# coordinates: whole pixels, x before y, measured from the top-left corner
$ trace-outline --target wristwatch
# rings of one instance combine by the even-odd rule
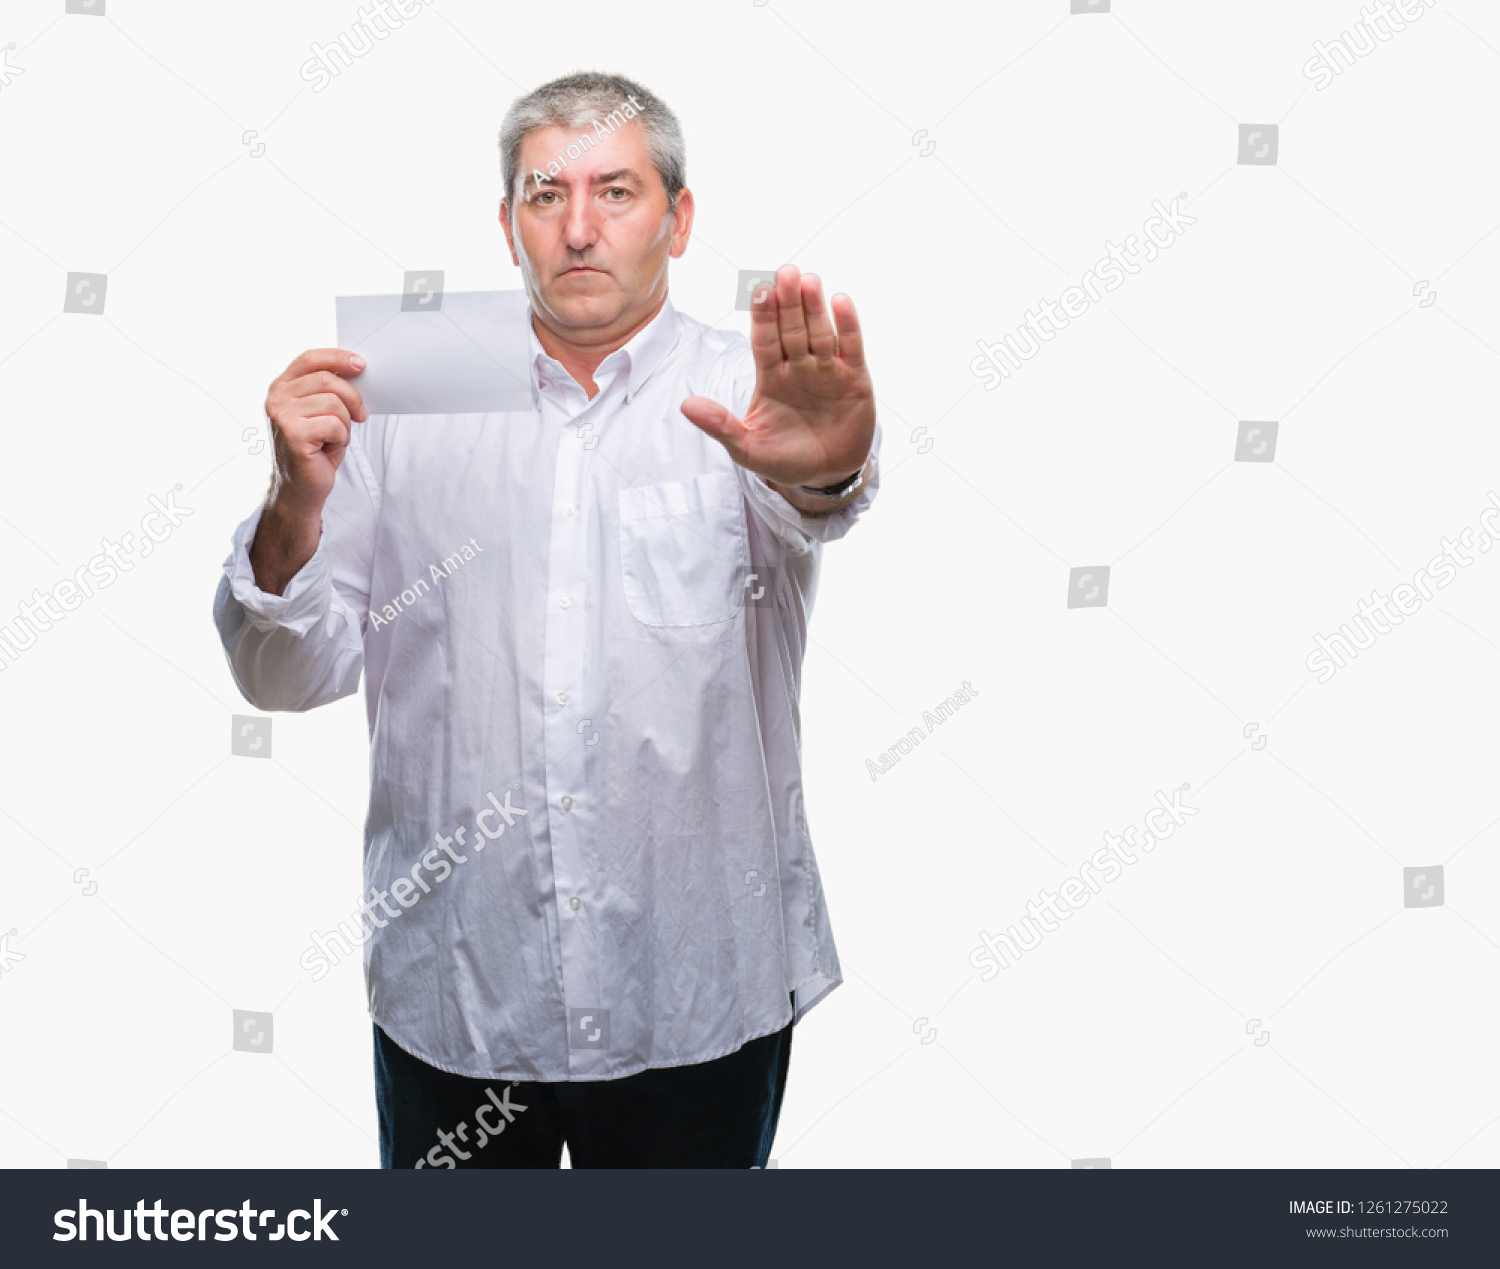
[[[845,495],[860,479],[864,473],[863,465],[859,470],[837,484],[821,488],[816,488],[798,485],[799,492],[832,500],[837,500]]]

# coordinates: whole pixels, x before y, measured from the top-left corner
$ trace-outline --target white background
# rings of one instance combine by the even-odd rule
[[[150,556],[0,669],[0,1005],[0,1165],[377,1166],[370,1032],[357,960],[312,985],[297,958],[357,903],[368,747],[362,698],[275,720],[271,761],[229,756],[231,713],[252,714],[230,681],[209,609],[231,530],[265,492],[265,387],[301,349],[333,343],[335,295],[398,291],[405,269],[445,269],[448,290],[518,288],[498,224],[498,124],[516,95],[574,68],[619,71],[649,86],[683,121],[699,220],[671,288],[680,310],[733,330],[736,271],[795,263],[856,298],[885,427],[883,492],[865,521],[826,552],[803,699],[807,804],[847,983],[800,1023],[775,1153],[781,1167],[1054,1167],[1105,1156],[1117,1167],[1500,1165],[1496,976],[1500,971],[1497,558],[1489,552],[1324,685],[1304,667],[1315,638],[1414,573],[1481,515],[1497,474],[1500,14],[1478,0],[1446,0],[1318,91],[1302,65],[1360,18],[1349,0],[1114,0],[1112,14],[1070,17],[1068,0],[891,8],[799,0],[518,6],[437,0],[316,94],[297,69],[356,20],[352,0],[245,5],[108,0],[107,17],[61,16],[64,0],[4,0],[0,45],[16,74],[0,90],[0,621],[128,531],[172,487],[194,514]],[[1006,972],[982,982],[969,952],[1181,784],[1198,814]],[[1180,192],[1197,223],[992,392],[969,373],[977,339],[999,340]],[[980,694],[876,781],[865,767],[967,679]],[[61,313],[67,272],[108,273],[103,316]],[[1067,609],[1069,568],[1111,565],[1108,608]],[[1239,419],[1280,422],[1274,463],[1233,462]],[[271,1055],[231,1051],[232,1009],[273,1012]],[[1238,123],[1280,124],[1276,166],[1238,164]],[[1403,867],[1444,868],[1443,906],[1403,907]]]

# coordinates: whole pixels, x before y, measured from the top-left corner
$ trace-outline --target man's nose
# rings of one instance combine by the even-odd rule
[[[598,221],[596,212],[588,200],[574,202],[569,209],[565,226],[565,241],[570,249],[581,252],[594,245],[598,236]]]

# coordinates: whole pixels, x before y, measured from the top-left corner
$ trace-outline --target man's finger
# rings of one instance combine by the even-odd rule
[[[332,394],[338,397],[348,409],[351,419],[362,422],[367,418],[359,392],[351,383],[331,371],[319,371],[286,384],[287,390],[293,398],[301,399],[322,394]]]
[[[808,357],[808,339],[807,322],[804,310],[800,274],[794,266],[787,265],[777,271],[777,310],[779,338],[785,359],[794,361]]]
[[[802,305],[806,315],[808,345],[813,355],[820,361],[830,360],[835,354],[836,348],[835,330],[824,305],[820,278],[813,274],[804,274],[802,278]]]
[[[329,414],[320,414],[308,418],[300,438],[301,442],[307,446],[307,453],[316,452],[326,446],[341,448],[348,445],[350,439],[351,427],[350,423],[337,415]]]
[[[361,372],[366,364],[363,358],[356,353],[339,349],[314,349],[303,352],[289,365],[280,378],[286,380],[300,378],[317,371],[328,371],[341,375],[353,375]]]
[[[330,391],[313,393],[307,396],[298,398],[298,406],[304,417],[309,419],[327,415],[340,418],[346,425],[355,421],[355,414],[339,394]]]
[[[839,293],[833,297],[831,304],[838,337],[838,354],[851,369],[860,370],[865,369],[865,364],[862,335],[852,299],[845,294]]]
[[[750,339],[754,362],[759,372],[774,370],[784,359],[778,327],[776,284],[768,283],[760,287],[752,299]]]

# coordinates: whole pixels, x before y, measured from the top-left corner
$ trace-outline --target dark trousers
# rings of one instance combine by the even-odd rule
[[[705,1063],[649,1070],[614,1080],[552,1083],[473,1079],[436,1069],[400,1048],[375,1024],[375,1075],[382,1168],[559,1168],[565,1140],[573,1167],[630,1167],[765,1168],[770,1153],[788,1074],[792,1025],[749,1042],[733,1053]]]

